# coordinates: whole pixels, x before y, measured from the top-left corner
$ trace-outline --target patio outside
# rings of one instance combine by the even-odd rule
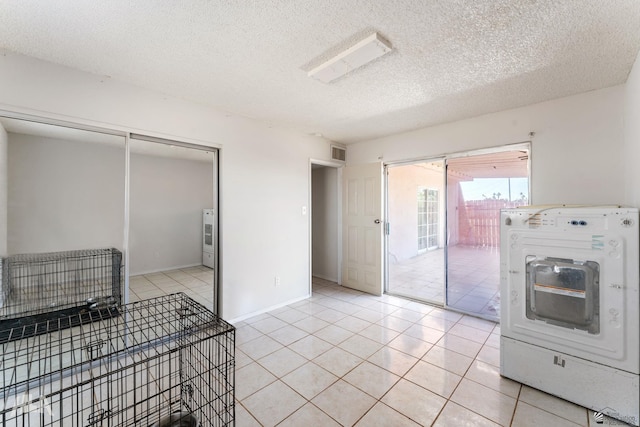
[[[456,309],[477,314],[483,317],[498,319],[500,303],[499,280],[499,248],[495,247],[482,248],[458,245],[449,248],[449,255],[450,285],[448,289],[448,305]],[[436,249],[398,263],[389,263],[389,292],[395,294],[438,304],[444,304],[445,298],[445,249]]]
[[[498,321],[500,314],[499,278],[500,262],[500,209],[528,205],[527,151],[519,150],[509,151],[450,159],[445,162],[439,161],[400,165],[388,169],[388,209],[389,233],[387,242],[388,270],[387,292],[398,295],[442,305]]]

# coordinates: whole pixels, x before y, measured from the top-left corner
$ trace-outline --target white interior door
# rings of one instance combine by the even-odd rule
[[[382,204],[382,164],[378,163],[348,166],[343,169],[343,244],[342,285],[358,290],[376,295],[381,295],[383,287],[382,280],[382,249],[383,231]]]

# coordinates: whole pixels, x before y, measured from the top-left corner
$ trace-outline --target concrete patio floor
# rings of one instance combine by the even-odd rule
[[[448,288],[448,307],[498,321],[500,300],[499,289],[499,247],[474,247],[457,245],[449,247],[448,265],[449,269]],[[400,262],[389,262],[389,274],[388,293],[420,300],[444,306],[445,298],[445,249],[436,249]]]

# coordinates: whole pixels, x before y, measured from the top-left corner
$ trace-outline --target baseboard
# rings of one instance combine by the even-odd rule
[[[261,314],[266,313],[291,304],[310,298],[311,295],[306,295],[306,296],[295,298],[286,302],[275,305],[244,315],[235,318],[227,321],[232,324],[238,323],[244,320]]]
[[[337,278],[332,278],[322,274],[317,274],[313,273],[311,277],[315,277],[332,282],[338,283],[338,282]]]
[[[191,264],[179,266],[172,266],[164,268],[142,272],[136,272],[134,273],[130,272],[130,277],[149,274],[152,274],[160,272],[175,270],[194,267],[199,266],[203,266],[203,264],[201,263],[194,263],[196,264]]]

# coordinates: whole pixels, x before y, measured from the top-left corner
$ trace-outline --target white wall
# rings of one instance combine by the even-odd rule
[[[213,207],[213,155],[210,162],[145,155],[132,153],[130,161],[130,274],[133,275],[202,264],[202,209]]]
[[[0,50],[0,81],[11,82],[0,90],[0,108],[120,129],[220,147],[221,258],[222,316],[228,319],[235,319],[309,295],[309,220],[301,214],[301,208],[309,202],[309,158],[329,161],[330,145],[328,141],[291,130],[272,127],[268,124],[232,115],[212,108],[118,82],[105,77],[77,71]],[[274,287],[274,276],[281,276],[280,287]]]
[[[8,133],[8,232],[7,251],[11,254],[44,252],[114,247],[123,250],[124,213],[124,179],[125,157],[124,137],[121,146],[63,140],[20,134]]]
[[[338,281],[338,178],[337,168],[331,167],[323,167],[312,170],[312,275],[331,281]]]
[[[350,145],[348,149],[349,163],[375,162],[381,155],[384,162],[424,157],[502,145],[530,140],[529,132],[534,131],[536,135],[532,139],[532,204],[566,203],[571,204],[625,204],[624,165],[623,110],[625,85],[609,88],[456,122]]]
[[[631,206],[640,207],[640,98],[640,52],[637,58],[626,83],[625,92],[624,117],[624,128],[626,171],[626,200]]]
[[[7,255],[7,210],[8,178],[8,135],[1,123],[0,126],[0,257]]]

